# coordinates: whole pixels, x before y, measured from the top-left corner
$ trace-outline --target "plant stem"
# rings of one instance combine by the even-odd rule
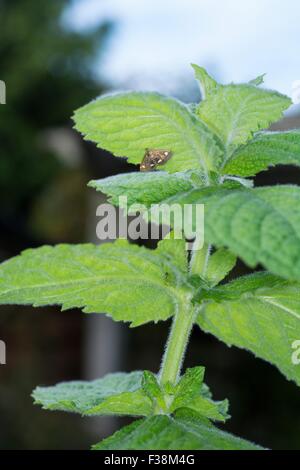
[[[179,310],[175,316],[172,325],[164,355],[160,372],[160,383],[163,384],[170,382],[175,385],[179,377],[190,333],[192,329],[198,309],[193,306],[188,299],[184,299]],[[211,251],[211,245],[205,244],[201,250],[193,250],[190,266],[190,274],[197,274],[204,277],[206,272]]]
[[[190,333],[192,329],[196,313],[195,309],[186,299],[186,303],[181,306],[174,318],[163,359],[160,374],[160,383],[163,384],[170,382],[175,385],[180,375],[181,368],[185,353]]]
[[[211,245],[207,244],[204,244],[203,248],[200,250],[194,250],[192,254],[190,265],[190,273],[193,274],[197,274],[200,276],[204,277],[206,273],[207,268],[210,255],[211,251]]]

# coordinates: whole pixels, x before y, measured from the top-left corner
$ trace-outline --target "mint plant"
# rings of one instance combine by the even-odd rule
[[[300,131],[270,132],[262,130],[281,118],[291,102],[287,96],[261,88],[263,76],[244,84],[220,85],[201,67],[193,65],[203,98],[200,103],[188,105],[156,93],[127,92],[103,96],[80,109],[74,114],[75,128],[88,139],[117,156],[126,156],[131,163],[140,164],[147,148],[166,149],[173,154],[158,171],[124,174],[90,182],[90,186],[106,194],[112,204],[118,204],[120,194],[127,196],[128,202],[143,206],[147,211],[153,203],[205,204],[205,243],[203,249],[186,253],[185,240],[172,237],[160,241],[155,251],[121,240],[99,246],[89,244],[48,246],[24,251],[21,255],[3,263],[0,268],[0,300],[1,304],[61,305],[62,309],[81,308],[85,313],[104,312],[116,321],[129,322],[131,327],[174,318],[165,350],[160,371],[156,374],[149,371],[111,374],[91,382],[78,381],[62,383],[51,387],[37,387],[33,392],[34,401],[45,409],[75,412],[84,416],[99,415],[133,416],[139,418],[92,448],[100,449],[258,449],[262,447],[222,431],[213,422],[223,422],[229,417],[227,400],[219,402],[213,400],[210,390],[204,381],[204,368],[200,366],[180,372],[191,330],[196,325],[228,344],[238,346],[273,364],[289,379],[300,385],[300,369],[292,363],[293,343],[300,339],[300,189],[296,186],[253,187],[251,177],[273,165],[282,164],[300,165]],[[234,267],[237,256],[253,269],[259,264],[264,270],[226,282],[226,276]]]

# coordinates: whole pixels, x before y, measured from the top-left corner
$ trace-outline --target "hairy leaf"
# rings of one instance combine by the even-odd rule
[[[192,368],[186,370],[184,375],[180,379],[179,383],[177,384],[175,397],[174,402],[176,403],[177,400],[180,400],[181,402],[185,402],[187,397],[189,401],[190,400],[198,396],[203,383],[205,368],[201,366],[196,367]]]
[[[82,415],[109,415],[113,414],[120,415],[147,416],[152,413],[152,404],[150,399],[142,392],[141,388],[142,372],[137,371],[128,374],[124,373],[118,373],[110,374],[100,379],[89,382],[79,381],[64,382],[51,387],[37,387],[32,394],[35,404],[42,405],[43,409],[65,411],[79,413]]]
[[[131,163],[140,164],[147,148],[158,149],[164,149],[172,152],[172,156],[164,166],[166,170],[172,173],[189,169],[202,168],[206,174],[216,167],[221,155],[221,150],[216,138],[210,130],[191,112],[187,106],[172,98],[166,97],[156,93],[130,92],[132,93],[121,93],[103,96],[76,111],[74,116],[75,128],[83,134],[86,139],[96,142],[98,146],[111,152],[117,156],[126,156]]]
[[[123,174],[113,176],[98,180],[93,180],[89,182],[89,186],[94,188],[98,191],[100,191],[109,196],[109,201],[113,204],[122,206],[119,198],[126,196],[128,205],[138,205],[142,204],[148,207],[152,204],[158,203],[162,200],[184,191],[188,191],[197,185],[195,180],[197,176],[189,172],[183,172],[171,174],[163,171],[155,171],[153,172],[147,172]],[[201,186],[201,178],[199,175],[200,181]],[[204,177],[202,181],[204,182]]]
[[[259,263],[263,264],[267,269],[273,273],[289,279],[300,279],[300,188],[296,186],[284,185],[285,186],[264,187],[252,189],[242,189],[228,190],[220,188],[211,188],[195,190],[168,199],[164,202],[171,203],[175,201],[182,205],[190,203],[199,203],[205,205],[205,240],[219,247],[226,246],[232,252],[244,260],[249,266],[254,267]]]
[[[199,66],[195,64],[192,64],[195,73],[195,77],[196,79],[199,83],[201,94],[202,99],[204,100],[209,94],[213,92],[218,88],[218,84],[207,72],[204,68]]]
[[[204,368],[188,369],[172,394],[159,384],[156,376],[148,371],[127,373],[116,373],[107,375],[103,378],[89,382],[83,381],[75,381],[60,383],[54,386],[46,387],[37,387],[32,394],[35,404],[42,405],[43,409],[65,411],[77,413],[84,415],[112,415],[149,416],[160,413],[168,414],[173,413],[178,409],[183,407],[196,411],[203,417],[218,421],[225,421],[228,417],[227,413],[228,405],[227,400],[216,402],[208,395],[205,385],[202,390],[202,380]],[[201,374],[196,374],[199,369]]]
[[[264,78],[266,74],[262,74],[253,79],[249,81],[249,83],[250,85],[259,86],[264,83]]]
[[[142,388],[144,392],[150,399],[153,404],[153,409],[156,410],[159,408],[161,412],[166,413],[168,409],[167,405],[166,405],[164,392],[160,386],[157,376],[151,372],[147,371],[144,371],[143,379],[142,384]]]
[[[254,267],[260,263],[273,273],[289,279],[300,279],[300,187],[288,185],[250,189],[244,188],[237,184],[233,184],[230,190],[225,184],[221,186],[213,186],[206,188],[194,189],[174,195],[161,201],[162,203],[171,205],[175,203],[183,206],[187,204],[204,204],[205,220],[205,237],[206,241],[219,247],[227,247],[229,251],[244,260],[249,266]],[[224,272],[220,274],[216,282],[228,273],[234,262],[233,255],[228,253],[227,259],[228,265],[224,267]],[[162,211],[156,210],[148,214],[153,222],[165,221]],[[214,276],[215,264],[212,257],[211,272],[209,276]]]
[[[286,281],[267,273],[258,273],[242,277],[223,286],[214,289],[208,296],[210,298],[198,317],[198,323],[203,330],[211,333],[229,345],[234,345],[249,350],[257,356],[273,364],[289,379],[293,380],[300,386],[300,370],[298,365],[293,364],[292,360],[293,348],[293,342],[300,339],[300,282]]]
[[[218,285],[234,267],[237,259],[235,255],[225,248],[221,248],[214,252],[210,257],[206,272],[204,277],[207,282],[213,286]]]
[[[207,99],[200,103],[197,109],[197,114],[221,140],[225,147],[226,153],[224,163],[237,147],[245,143],[251,138],[253,133],[261,129],[266,129],[271,123],[280,119],[284,110],[288,108],[291,104],[290,98],[273,91],[264,90],[250,84],[236,85],[232,85],[219,86],[218,89],[208,96]]]
[[[172,269],[169,269],[174,267],[176,268],[185,275],[188,271],[188,264],[187,253],[185,250],[185,239],[174,239],[174,233],[170,232],[167,237],[158,243],[156,250],[156,254],[161,256],[164,261],[164,266],[167,274],[172,276]]]
[[[252,176],[261,171],[265,170],[270,166],[279,164],[294,165],[300,166],[300,130],[291,130],[284,132],[262,132],[257,134],[254,139],[250,141],[247,145],[243,146],[236,151],[223,169],[224,174],[225,173],[241,176]]]
[[[200,419],[196,414],[192,414],[183,410],[175,414],[174,418],[166,416],[156,416],[146,419],[138,420],[122,429],[93,447],[94,450],[197,450],[256,450],[263,449],[248,441],[244,440],[222,431],[210,424],[208,420]]]
[[[129,215],[136,214],[136,212],[166,202],[176,203],[178,198],[185,197],[194,189],[206,188],[210,191],[222,188],[229,189],[241,188],[245,187],[245,182],[249,183],[251,181],[232,177],[232,179],[225,179],[222,184],[216,183],[220,177],[214,173],[210,174],[211,184],[207,187],[205,177],[201,171],[188,171],[171,174],[163,171],[156,171],[154,172],[137,172],[117,175],[97,180],[90,181],[88,185],[107,195],[109,202],[125,210]]]
[[[150,398],[153,403],[153,409],[160,413],[167,414],[175,413],[178,409],[185,408],[196,412],[203,417],[216,421],[224,421],[229,418],[228,412],[228,400],[218,401],[213,401],[212,396],[206,384],[203,383],[205,367],[195,367],[187,370],[176,385],[167,382],[166,384],[160,385],[156,377],[153,373],[146,371],[144,373],[142,387],[146,395]]]
[[[224,421],[230,416],[227,414],[228,408],[228,401],[226,400],[218,402],[212,400],[206,396],[206,391],[203,396],[202,390],[204,373],[204,367],[195,367],[187,370],[181,378],[176,388],[173,400],[170,407],[170,411],[173,412],[181,408],[187,408],[196,412],[200,415],[216,421]]]
[[[129,321],[135,326],[151,321],[165,320],[176,312],[181,302],[186,302],[185,291],[180,288],[186,281],[184,258],[184,240],[175,240],[176,252],[172,254],[168,251],[165,255],[162,250],[155,251],[133,245],[124,240],[120,240],[114,243],[108,243],[98,246],[88,244],[82,245],[58,245],[54,247],[47,246],[36,249],[26,250],[20,255],[0,265],[0,304],[31,304],[35,306],[60,304],[64,310],[76,307],[82,308],[85,313],[98,313],[105,312],[117,320]]]

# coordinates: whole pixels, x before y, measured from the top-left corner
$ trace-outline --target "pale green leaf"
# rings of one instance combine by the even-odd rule
[[[47,246],[36,249],[25,250],[21,255],[0,264],[0,304],[31,304],[35,306],[52,305],[61,305],[63,310],[76,307],[82,308],[85,313],[106,313],[116,320],[130,321],[134,327],[149,321],[165,320],[175,313],[181,302],[186,302],[186,286],[183,291],[180,286],[186,284],[186,273],[180,270],[179,266],[184,270],[183,256],[172,264],[170,253],[159,252],[130,244],[123,239],[112,243],[107,243],[99,246],[89,245],[58,245],[54,247]],[[184,253],[184,240],[179,240],[180,245]]]
[[[178,409],[184,407],[198,412],[202,416],[212,420],[223,421],[228,417],[226,413],[228,407],[227,400],[220,402],[215,402],[207,394],[207,390],[204,385],[202,392],[202,381],[204,368],[188,369],[177,386],[171,394],[159,385],[156,375],[148,371],[140,372],[110,374],[100,379],[88,382],[84,381],[75,381],[60,383],[54,386],[46,387],[37,387],[32,394],[35,403],[48,410],[57,410],[78,413],[82,415],[112,415],[149,416],[162,413],[167,414],[173,413]],[[199,369],[201,374],[196,374]]]
[[[199,283],[201,286],[206,279],[205,274],[207,270],[208,262],[211,256],[212,246],[204,242],[202,249],[192,251],[190,263],[190,272],[196,282],[195,287],[199,288]]]
[[[242,439],[220,430],[211,424],[206,420],[201,419],[197,416],[183,411],[176,413],[175,418],[164,416],[156,416],[146,419],[138,420],[122,429],[93,447],[94,450],[258,450],[262,448]]]
[[[173,203],[177,203],[177,198],[190,193],[193,189],[212,188],[219,189],[219,187],[231,189],[245,187],[245,182],[250,183],[250,180],[246,180],[241,178],[229,177],[220,185],[218,175],[215,181],[215,174],[210,174],[211,186],[207,186],[203,173],[198,171],[188,171],[171,174],[163,171],[155,171],[153,172],[137,172],[117,175],[97,180],[90,181],[88,185],[105,194],[108,196],[108,201],[124,210],[127,214],[132,215],[157,205],[161,203],[168,202],[170,198]]]
[[[126,203],[128,206],[133,205],[138,205],[142,204],[148,207],[152,204],[158,203],[162,200],[184,191],[188,191],[196,186],[195,176],[189,172],[181,172],[172,174],[162,171],[154,171],[152,172],[137,172],[117,175],[98,180],[93,180],[89,182],[89,186],[94,188],[98,191],[100,191],[109,196],[109,201],[113,204],[124,208],[125,202],[119,199],[121,197],[127,197]]]
[[[300,166],[300,130],[290,130],[285,132],[262,132],[257,134],[254,139],[247,144],[236,151],[223,169],[224,173],[242,176],[252,176],[261,171],[265,170],[269,167],[277,164],[294,165]]]
[[[155,408],[156,404],[158,404],[158,405],[163,411],[167,411],[167,409],[165,401],[164,394],[158,382],[156,375],[149,371],[144,371],[142,383],[142,388],[145,394],[150,398],[151,402],[153,402]]]
[[[124,373],[118,373],[110,374],[100,379],[89,382],[81,381],[74,381],[62,383],[48,387],[37,387],[32,394],[35,404],[42,405],[43,409],[64,411],[78,413],[82,415],[109,415],[113,414],[118,415],[149,416],[152,412],[152,404],[150,399],[141,391],[142,372],[137,371],[128,374]]]
[[[174,267],[183,273],[188,273],[188,261],[185,241],[183,238],[179,239],[174,238],[175,236],[173,232],[170,232],[164,239],[159,242],[156,250],[156,254],[161,256],[164,261],[166,273],[168,273],[168,275],[172,275],[172,270],[168,267],[171,266],[174,271]]]
[[[228,413],[228,409],[229,405],[228,400],[218,401],[214,401],[201,395],[199,395],[193,399],[188,402],[188,406],[178,400],[178,402],[174,405],[174,409],[181,409],[183,407],[198,413],[200,415],[209,419],[213,421],[218,421],[225,422],[230,416]],[[173,409],[173,407],[171,407],[171,412]]]
[[[190,368],[186,370],[184,374],[181,378],[176,388],[176,393],[173,405],[179,400],[182,402],[186,402],[186,399],[190,400],[199,395],[201,387],[202,387],[205,370],[205,368],[201,366],[197,366],[199,367]]]
[[[259,86],[264,83],[264,78],[266,74],[262,74],[253,79],[249,81],[249,83],[250,85]]]
[[[205,241],[219,247],[227,247],[231,253],[243,259],[251,268],[260,263],[273,273],[289,279],[300,279],[300,187],[289,185],[257,188],[253,189],[243,188],[238,184],[231,182],[232,189],[227,189],[227,184],[182,192],[161,201],[165,205],[171,205],[175,203],[183,206],[187,204],[204,204],[205,222]],[[155,211],[148,212],[148,218],[155,222],[166,222],[163,212],[157,206]],[[234,262],[233,256],[228,254],[228,266],[224,266],[224,272],[220,274],[219,279],[228,273]],[[212,263],[212,278],[214,269],[214,263]],[[193,226],[193,231],[197,227]]]
[[[203,417],[217,421],[224,421],[229,418],[228,411],[228,400],[218,401],[213,401],[212,396],[208,388],[203,382],[205,367],[195,367],[187,370],[176,385],[167,382],[166,384],[160,385],[155,375],[149,371],[145,371],[143,377],[142,386],[143,390],[153,403],[153,409],[164,414],[174,414],[179,409],[184,408],[192,410],[196,412]]]
[[[171,203],[175,201],[180,204],[197,203],[205,205],[205,240],[219,247],[225,246],[233,253],[243,259],[249,266],[254,267],[259,263],[263,264],[267,269],[273,273],[289,279],[300,279],[300,188],[296,186],[284,185],[285,186],[264,187],[252,189],[236,189],[228,190],[220,188],[211,188],[195,190],[166,200],[165,203]]]
[[[214,286],[220,283],[234,267],[237,259],[235,255],[225,248],[220,248],[214,253],[210,256],[204,278],[210,285]]]
[[[273,91],[261,89],[249,84],[237,85],[232,85],[219,86],[217,90],[208,96],[207,99],[200,103],[197,109],[197,114],[222,141],[226,151],[224,164],[238,146],[244,144],[251,138],[253,133],[261,129],[268,128],[271,123],[279,120],[282,116],[283,111],[287,109],[291,104],[290,98]]]
[[[213,420],[220,421],[224,421],[229,417],[227,413],[228,407],[228,401],[216,402],[206,396],[206,391],[204,388],[204,396],[202,393],[203,380],[205,368],[203,367],[196,367],[189,369],[187,369],[176,387],[174,396],[169,411],[173,412],[181,408],[187,408],[195,411],[200,415]]]
[[[191,64],[193,69],[195,73],[195,77],[198,82],[200,87],[201,95],[202,99],[205,99],[208,95],[216,90],[218,86],[218,84],[207,72],[204,68],[199,66],[195,64]]]
[[[76,111],[74,116],[75,128],[83,134],[86,139],[96,142],[98,146],[111,152],[117,156],[126,156],[131,163],[140,164],[147,148],[164,149],[172,152],[172,156],[163,168],[171,173],[191,169],[202,168],[206,174],[217,167],[222,152],[216,138],[208,128],[191,112],[187,106],[174,99],[150,92],[145,93],[135,92],[108,95],[104,96],[90,103]]]
[[[299,365],[294,364],[292,360],[293,348],[293,342],[300,339],[300,283],[283,280],[267,273],[258,273],[243,277],[215,289],[211,294],[215,299],[210,297],[198,317],[198,323],[204,331],[211,333],[229,345],[233,345],[249,350],[257,356],[273,364],[289,379],[293,380],[300,386],[300,372]]]
[[[213,401],[211,394],[208,388],[203,382],[205,367],[195,367],[187,370],[176,385],[167,382],[166,384],[160,385],[155,374],[145,370],[143,378],[142,385],[143,390],[153,403],[153,407],[156,412],[166,414],[174,414],[179,409],[184,408],[192,410],[196,412],[203,417],[217,421],[224,421],[230,416],[227,414],[228,408],[228,400],[218,401]]]

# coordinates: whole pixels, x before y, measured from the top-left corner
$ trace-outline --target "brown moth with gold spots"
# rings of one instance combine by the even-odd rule
[[[146,149],[144,157],[140,165],[140,171],[151,171],[155,170],[158,165],[162,165],[166,163],[170,158],[172,156],[172,152],[167,150],[159,149]]]

